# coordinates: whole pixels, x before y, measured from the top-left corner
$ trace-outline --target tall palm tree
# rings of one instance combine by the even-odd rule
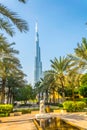
[[[46,97],[48,97],[48,95],[52,95],[53,99],[52,97],[52,102],[55,103],[55,99],[56,101],[55,96],[55,92],[57,92],[58,85],[57,87],[58,84],[56,84],[55,76],[53,76],[53,71],[51,70],[49,70],[45,72],[44,80],[45,84],[44,86],[45,86],[46,93]],[[50,101],[51,103],[51,98]]]
[[[1,93],[2,91],[1,96],[1,102],[4,103],[5,97],[5,90],[7,77],[13,74],[13,72],[15,72],[19,70],[20,67],[21,69],[21,65],[19,60],[17,60],[19,59],[15,57],[15,54],[18,54],[18,51],[14,49],[12,48],[14,47],[10,47],[14,44],[8,44],[7,39],[1,35],[0,38],[0,44],[1,42],[0,47],[0,79],[2,80]]]
[[[50,71],[50,74],[53,75],[54,78],[56,83],[58,83],[58,85],[62,87],[62,92],[63,102],[65,99],[65,95],[64,91],[65,83],[65,79],[68,69],[69,69],[70,61],[67,57],[61,57],[60,55],[59,59],[55,58],[53,62],[51,59],[51,63],[52,71]]]
[[[24,79],[25,74],[20,70],[15,70],[14,72],[14,69],[11,75],[7,77],[7,81],[6,86],[7,90],[8,90],[6,94],[7,94],[7,103],[13,103],[13,102],[15,95],[15,89],[24,87],[26,82]]]
[[[80,83],[82,75],[79,73],[78,74],[78,69],[74,68],[75,69],[70,70],[67,76],[66,77],[66,83],[67,87],[70,87],[72,91],[72,98],[74,102],[75,100],[75,94],[74,93],[75,89],[79,88],[80,87]]]
[[[41,83],[41,81],[39,81],[36,83],[35,84],[34,88],[36,93],[38,102],[40,102],[41,97],[40,93],[42,92]]]

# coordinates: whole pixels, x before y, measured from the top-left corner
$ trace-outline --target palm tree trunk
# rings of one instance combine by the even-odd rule
[[[74,102],[75,100],[74,89],[72,87],[72,98]]]
[[[43,93],[42,91],[41,95],[42,101],[43,99]]]
[[[2,79],[2,83],[1,94],[1,103],[4,104],[5,102],[5,89],[6,79]]]
[[[63,102],[65,101],[65,95],[64,88],[62,88],[62,92]]]
[[[55,90],[53,88],[53,103],[55,103]]]
[[[48,104],[48,90],[46,90],[46,101]]]
[[[10,98],[9,96],[10,100],[10,104],[13,104],[13,98],[12,89],[10,92]]]
[[[40,104],[40,91],[38,97],[38,101]]]
[[[62,79],[60,77],[60,80],[62,88],[62,93],[63,103],[65,101],[65,97],[64,86]]]
[[[11,98],[12,96],[11,87],[8,87],[8,91],[7,102],[9,104],[11,104]]]

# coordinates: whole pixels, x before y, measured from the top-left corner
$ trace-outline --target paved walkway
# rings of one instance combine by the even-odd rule
[[[6,117],[0,118],[0,123],[1,121],[0,126],[0,130],[37,130],[37,129],[32,120],[34,117],[35,119],[35,115],[33,114],[25,114],[25,115],[10,117]],[[58,117],[62,119],[71,124],[75,125],[84,129],[85,130],[87,130],[87,115],[84,113],[71,113],[61,114],[55,113],[51,113],[49,114],[53,117]]]
[[[0,130],[37,130],[32,120],[32,119],[34,116],[30,114],[25,114],[27,115],[16,116],[12,117],[8,117],[0,118],[1,123],[0,124]]]

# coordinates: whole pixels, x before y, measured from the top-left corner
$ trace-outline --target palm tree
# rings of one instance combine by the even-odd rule
[[[17,70],[14,71],[14,73],[13,71],[11,75],[7,77],[7,80],[6,87],[8,91],[7,92],[7,103],[13,103],[15,96],[15,89],[21,88],[25,86],[26,81],[24,79],[25,74],[20,70],[15,71]]]
[[[83,59],[87,59],[87,42],[86,38],[82,38],[82,41],[81,46],[78,42],[77,46],[78,47],[74,49],[75,51],[76,56],[77,56]]]
[[[0,80],[2,81],[1,92],[2,90],[1,97],[1,102],[4,103],[5,97],[5,90],[7,79],[7,77],[11,75],[15,70],[18,71],[21,66],[19,61],[18,58],[17,58],[13,55],[18,54],[18,51],[13,49],[13,48],[10,47],[14,44],[12,43],[13,44],[8,44],[8,43],[7,39],[0,34]],[[1,30],[5,30],[10,36],[13,36],[15,33],[13,25],[15,25],[18,29],[20,32],[24,32],[28,31],[28,26],[26,21],[20,18],[19,17],[17,14],[17,13],[10,11],[7,7],[2,4],[0,4],[0,15],[1,13],[0,17],[1,15],[0,20],[0,28]],[[17,0],[24,3],[27,1],[25,0]]]
[[[19,71],[19,68],[21,68],[21,65],[19,60],[17,60],[19,59],[15,57],[15,54],[18,54],[18,51],[14,49],[12,48],[14,47],[10,47],[15,43],[11,44],[8,44],[7,39],[1,35],[0,38],[0,44],[1,42],[0,47],[0,79],[2,80],[2,84],[1,91],[2,92],[1,95],[1,102],[4,103],[5,97],[5,90],[7,79],[7,77],[11,76],[11,74],[12,76],[14,71],[15,73]]]
[[[74,99],[74,89],[77,85],[77,87],[81,86],[78,84],[80,79],[81,79],[82,73],[85,72],[86,72],[87,68],[87,39],[86,38],[82,38],[82,43],[81,44],[79,43],[77,44],[77,48],[74,49],[74,52],[76,53],[68,55],[69,57],[72,61],[73,67],[70,74],[69,75],[69,82],[73,83],[72,84],[71,87],[73,87],[73,101]]]
[[[53,75],[53,76],[55,80],[56,84],[59,84],[57,85],[62,87],[62,92],[63,102],[65,99],[64,89],[65,85],[65,79],[68,69],[69,71],[70,60],[66,57],[61,57],[60,55],[59,59],[55,58],[53,62],[51,59],[51,63],[52,71],[50,71],[50,74]]]
[[[48,86],[47,85],[49,84],[47,83],[47,79],[45,79],[45,75],[44,78],[41,78],[40,81],[39,81],[35,84],[35,92],[37,93],[38,96],[38,101],[40,101],[40,99],[42,99],[45,100],[46,97],[46,102],[48,102]],[[44,94],[45,94],[45,95]],[[45,97],[44,96],[45,96]]]
[[[46,98],[47,96],[46,100],[49,96],[50,95],[52,95],[53,96],[52,101],[54,104],[55,102],[55,92],[57,92],[57,87],[58,89],[56,82],[56,81],[53,75],[52,70],[49,70],[45,72],[44,81],[44,87],[46,94]],[[51,98],[50,101],[51,103]]]
[[[0,27],[1,31],[2,29],[6,31],[10,36],[13,36],[15,33],[13,25],[15,25],[18,29],[20,32],[24,32],[28,31],[28,26],[26,21],[20,18],[17,14],[18,13],[16,13],[12,11],[2,4],[0,4],[0,17],[1,15],[0,20]],[[18,0],[21,2],[26,2],[26,0]]]
[[[66,77],[66,83],[67,87],[70,87],[72,91],[72,98],[74,102],[75,100],[75,94],[74,93],[75,89],[79,88],[80,87],[80,83],[82,75],[79,73],[78,74],[78,69],[74,68],[75,69],[70,70],[67,76]]]

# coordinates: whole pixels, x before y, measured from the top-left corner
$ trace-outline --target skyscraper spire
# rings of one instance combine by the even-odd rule
[[[38,23],[36,21],[35,32],[38,32]]]
[[[36,50],[35,61],[35,68],[34,79],[35,84],[36,83],[40,80],[42,73],[42,66],[41,57],[39,43],[39,39],[38,28],[37,23],[36,21],[35,30],[35,37],[36,41],[35,39],[36,46]]]

